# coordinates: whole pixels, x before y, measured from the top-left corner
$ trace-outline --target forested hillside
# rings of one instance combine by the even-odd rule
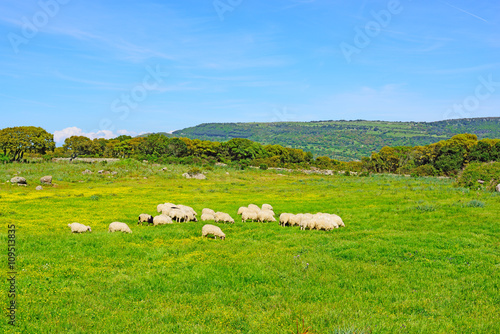
[[[473,118],[432,122],[402,122],[368,121],[359,120],[353,121],[284,122],[272,123],[208,123],[173,132],[174,136],[216,141],[226,141],[232,138],[246,138],[264,144],[278,144],[311,152],[316,156],[328,156],[335,159],[347,161],[360,159],[364,156],[370,156],[373,151],[378,151],[385,146],[413,146],[428,145],[461,133],[467,133],[476,134],[479,139],[488,138],[500,138],[500,117],[494,118]]]

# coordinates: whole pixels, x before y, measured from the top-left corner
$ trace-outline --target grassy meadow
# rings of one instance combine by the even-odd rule
[[[500,194],[454,187],[451,179],[402,177],[387,175],[373,175],[368,177],[309,175],[271,170],[241,170],[219,167],[207,170],[207,180],[185,179],[181,176],[190,166],[167,165],[168,171],[159,171],[163,166],[127,161],[105,164],[85,164],[49,163],[0,165],[0,214],[3,268],[7,268],[7,226],[15,223],[17,230],[17,328],[7,325],[7,280],[1,279],[3,317],[0,332],[39,333],[298,333],[317,333],[498,333],[500,308]],[[200,237],[204,222],[179,223],[157,227],[137,226],[137,216],[141,213],[156,214],[156,205],[165,202],[190,205],[200,214],[205,207],[230,213],[237,222],[231,225],[219,224],[226,235],[226,241]],[[326,212],[341,215],[347,227],[331,231],[301,231],[298,227],[281,227],[277,224],[243,223],[237,219],[237,208],[251,204],[272,204],[276,213]],[[107,233],[107,226],[114,221],[126,222],[133,229],[133,234]],[[72,234],[66,224],[77,222],[92,226],[93,233]],[[52,175],[55,186],[35,191],[43,175]],[[4,182],[17,175],[26,177],[29,187],[14,186]],[[97,174],[100,169],[119,172],[114,176]],[[81,175],[86,168],[95,172],[91,175]]]

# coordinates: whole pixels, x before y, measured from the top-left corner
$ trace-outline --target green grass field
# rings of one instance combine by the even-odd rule
[[[498,333],[500,309],[499,277],[500,261],[500,194],[454,187],[449,179],[400,177],[387,175],[360,177],[310,175],[284,172],[217,168],[207,171],[207,180],[187,180],[180,176],[190,167],[169,165],[166,172],[159,171],[162,166],[122,161],[106,165],[41,163],[0,165],[0,213],[3,268],[7,268],[7,225],[16,224],[17,270],[17,328],[7,325],[7,279],[1,279],[3,317],[0,332],[37,333],[296,333],[299,321],[299,332],[322,333]],[[220,225],[226,235],[225,241],[201,237],[202,222],[149,227],[136,225],[139,213],[156,214],[156,204],[168,202],[193,206],[200,216],[204,207],[230,213],[237,221],[232,225]],[[281,227],[277,224],[243,223],[237,220],[237,208],[251,203],[273,205],[276,213],[324,212],[340,214],[347,226],[330,232],[301,230],[297,227]],[[133,234],[107,233],[107,226],[114,221],[126,222],[133,229]],[[78,222],[92,226],[93,233],[71,234],[67,223]],[[52,175],[57,186],[34,190],[42,175]],[[28,179],[29,187],[13,186],[5,182],[18,173]],[[117,176],[80,174],[87,168],[94,171],[104,169],[118,172]]]

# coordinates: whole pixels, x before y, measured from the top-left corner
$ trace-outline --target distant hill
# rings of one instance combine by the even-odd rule
[[[364,156],[368,156],[374,151],[378,151],[384,146],[406,146],[427,145],[453,136],[462,133],[476,134],[479,139],[488,138],[500,138],[500,117],[493,118],[472,118],[440,121],[434,122],[403,122],[369,121],[360,120],[350,121],[281,122],[265,123],[207,123],[173,132],[173,136],[216,141],[226,141],[233,138],[246,138],[264,144],[279,144],[287,147],[298,148],[311,152],[316,156],[328,156],[335,159],[346,161],[360,159]]]

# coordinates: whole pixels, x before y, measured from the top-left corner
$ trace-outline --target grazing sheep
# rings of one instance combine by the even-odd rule
[[[262,206],[262,210],[269,210],[273,211],[273,207],[271,205],[267,204],[263,204]]]
[[[120,222],[112,222],[109,226],[108,232],[116,232],[120,231],[126,233],[132,233],[132,231],[128,226],[127,224]]]
[[[211,209],[207,208],[205,208],[202,210],[202,214],[206,213],[207,214],[215,215],[215,211]]]
[[[215,215],[214,217],[215,211],[214,214],[208,213],[204,212],[206,213],[202,213],[201,218],[200,217],[201,221],[215,220]]]
[[[191,212],[192,214],[196,216],[197,214],[195,210],[191,207],[179,204],[178,206],[177,204],[177,207],[182,209],[183,210],[187,212]]]
[[[223,212],[216,212],[214,221],[216,222],[233,223],[235,222],[233,218],[228,214]]]
[[[255,211],[249,210],[248,211],[248,207],[242,214],[242,222],[245,222],[250,219],[253,223],[253,221],[257,221],[258,217],[257,213]]]
[[[246,211],[250,209],[247,207],[240,207],[238,210],[237,214],[240,215],[242,215],[244,211]]]
[[[171,219],[177,221],[175,222],[187,221],[187,213],[179,208],[171,208],[173,209],[169,211],[168,215]]]
[[[330,231],[333,230],[334,226],[334,225],[328,218],[324,217],[319,217],[315,219],[315,229],[320,230]]]
[[[249,204],[248,207],[248,209],[252,210],[258,213],[261,209],[258,206],[254,204]]]
[[[214,225],[207,224],[202,227],[202,237],[205,237],[209,235],[214,235],[216,240],[218,236],[219,237],[223,240],[225,240],[225,235],[220,228]]]
[[[68,224],[69,225],[67,226],[71,228],[71,232],[74,233],[83,233],[89,231],[87,232],[92,232],[90,226],[86,226],[82,224],[78,223],[74,222],[76,223]]]
[[[149,224],[153,224],[153,217],[151,215],[147,214],[140,214],[138,220],[138,224],[144,223],[145,222]]]
[[[168,216],[162,214],[162,215],[155,216],[153,219],[153,225],[156,226],[160,225],[171,224],[173,223],[172,219]]]
[[[274,214],[272,211],[268,210],[262,210],[257,214],[257,218],[259,222],[276,222],[276,219],[274,218]]]
[[[280,226],[286,226],[288,224],[291,217],[295,215],[288,213],[282,213],[279,218],[279,222]]]

